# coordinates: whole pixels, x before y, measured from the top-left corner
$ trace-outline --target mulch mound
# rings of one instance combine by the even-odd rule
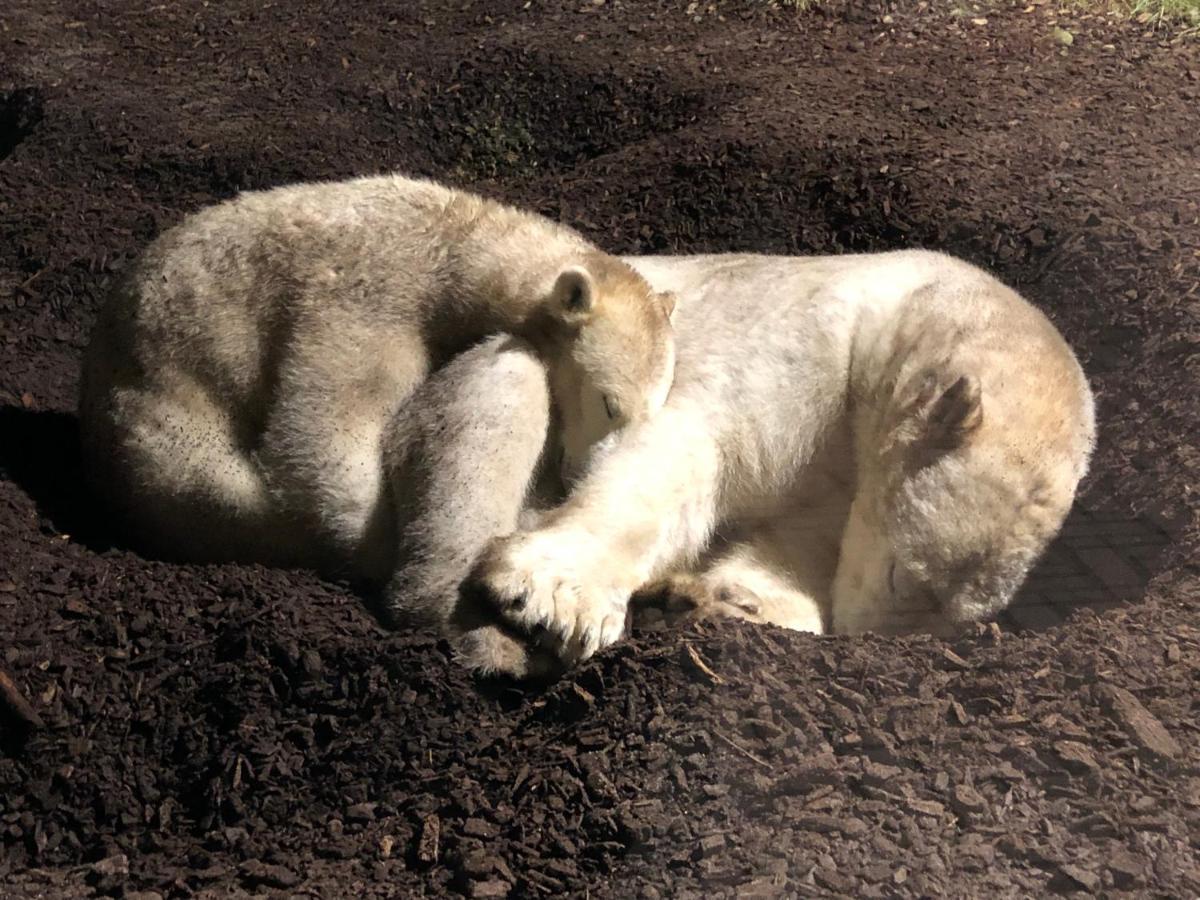
[[[764,2],[565,2],[213,4],[11,0],[0,14],[0,886],[6,896],[442,895],[634,897],[1200,895],[1200,680],[1198,475],[1200,302],[1200,46],[1126,22],[1057,12],[1048,3],[953,16],[907,3],[826,3],[802,14]],[[80,351],[105,288],[140,247],[187,212],[240,190],[394,169],[434,175],[562,218],[619,252],[846,252],[924,243],[987,265],[1045,309],[1079,350],[1098,393],[1103,438],[1075,520],[1036,591],[1049,602],[1087,587],[1061,561],[1061,547],[1130,605],[1056,618],[1047,631],[985,625],[960,639],[820,638],[731,623],[639,633],[543,691],[469,681],[434,637],[384,632],[349,589],[305,572],[153,562],[120,545],[81,488],[74,407]]]

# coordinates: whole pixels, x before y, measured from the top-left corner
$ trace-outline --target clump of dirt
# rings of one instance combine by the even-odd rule
[[[262,4],[61,6],[15,0],[0,15],[0,870],[5,896],[222,896],[239,893],[510,896],[701,897],[1111,894],[1189,896],[1200,894],[1196,679],[1200,676],[1195,377],[1200,240],[1197,45],[1045,6],[962,17],[909,4],[821,4],[806,13],[764,3],[542,4],[489,0],[450,12],[441,4]],[[736,624],[641,632],[544,691],[469,682],[433,636],[383,632],[348,588],[301,571],[156,563],[122,547],[81,488],[74,406],[79,358],[93,314],[111,281],[150,238],[194,208],[246,189],[393,169],[435,175],[563,218],[615,252],[859,252],[915,244],[938,246],[990,267],[1046,310],[1081,353],[1099,399],[1102,442],[1076,511],[1005,625],[957,639],[820,638]]]

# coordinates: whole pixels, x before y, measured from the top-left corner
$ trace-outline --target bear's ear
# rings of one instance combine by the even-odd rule
[[[886,413],[878,447],[881,454],[887,456],[899,451],[904,468],[916,470],[932,464],[947,453],[965,445],[979,429],[983,421],[983,402],[981,385],[978,376],[957,371],[925,370],[894,389],[891,411]]]
[[[941,389],[947,380],[934,379],[935,388],[927,394],[928,399],[918,414],[920,418],[918,440],[925,449],[931,451],[947,451],[955,449],[965,444],[981,425],[983,420],[983,402],[980,380],[975,375],[961,374],[948,387]]]
[[[584,267],[573,266],[563,270],[556,279],[550,298],[551,313],[568,324],[580,325],[586,322],[593,314],[597,300],[595,282],[591,275]]]

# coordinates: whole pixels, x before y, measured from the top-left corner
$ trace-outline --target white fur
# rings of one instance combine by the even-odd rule
[[[677,296],[675,383],[663,411],[604,446],[566,504],[536,529],[499,540],[484,556],[473,577],[517,628],[550,630],[564,659],[580,658],[618,638],[629,595],[657,579],[683,578],[704,604],[721,603],[732,613],[810,631],[943,629],[994,613],[1004,605],[1065,517],[1095,440],[1091,393],[1073,354],[1044,315],[980,269],[935,252],[905,251],[873,255],[815,258],[778,258],[741,255],[628,259],[653,285]]]
[[[85,358],[80,409],[84,450],[92,485],[150,549],[191,560],[241,559],[315,566],[382,581],[392,573],[397,534],[386,471],[385,448],[398,457],[395,419],[425,380],[488,336],[504,332],[521,338],[519,350],[491,347],[480,364],[495,380],[519,382],[539,406],[529,413],[535,425],[546,417],[546,386],[555,405],[557,431],[575,458],[614,429],[642,421],[661,406],[672,375],[670,299],[655,294],[632,269],[553,221],[420,179],[386,176],[249,193],[197,213],[157,239],[114,291],[100,316]],[[512,479],[507,460],[481,452],[476,477]],[[461,407],[459,392],[476,383],[468,371],[438,390]],[[541,376],[530,375],[529,353],[545,367]],[[511,486],[514,491],[529,479],[527,470]],[[538,452],[546,433],[534,427]]]

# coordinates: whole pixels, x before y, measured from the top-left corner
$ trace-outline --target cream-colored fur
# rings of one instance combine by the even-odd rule
[[[935,252],[906,252],[821,258],[780,258],[740,255],[629,259],[651,284],[680,298],[675,323],[678,356],[673,389],[662,412],[608,442],[565,504],[537,528],[498,540],[480,560],[467,589],[491,598],[508,624],[527,633],[548,633],[553,649],[566,661],[584,657],[621,637],[631,594],[647,584],[687,598],[703,613],[732,614],[816,632],[945,630],[995,613],[1007,603],[1032,564],[1063,522],[1088,463],[1094,439],[1093,401],[1086,380],[1071,350],[1044,315],[982,270]]]
[[[152,551],[193,560],[239,559],[311,566],[381,581],[391,575],[406,522],[398,521],[388,476],[404,485],[406,474],[385,468],[412,462],[407,440],[426,447],[442,426],[439,403],[489,386],[468,374],[430,387],[426,401],[409,404],[425,381],[491,334],[508,333],[516,343],[484,346],[484,369],[501,395],[535,397],[537,409],[508,409],[483,423],[491,440],[513,423],[535,436],[534,461],[545,439],[551,398],[566,468],[578,467],[590,446],[620,426],[638,424],[663,405],[672,378],[671,298],[655,293],[628,265],[597,250],[576,233],[543,218],[427,181],[389,176],[254,192],[199,212],[160,237],[126,276],[102,312],[85,359],[80,410],[86,464],[94,487]],[[483,454],[475,459],[477,483],[508,479],[515,465],[525,486],[533,460]]]

